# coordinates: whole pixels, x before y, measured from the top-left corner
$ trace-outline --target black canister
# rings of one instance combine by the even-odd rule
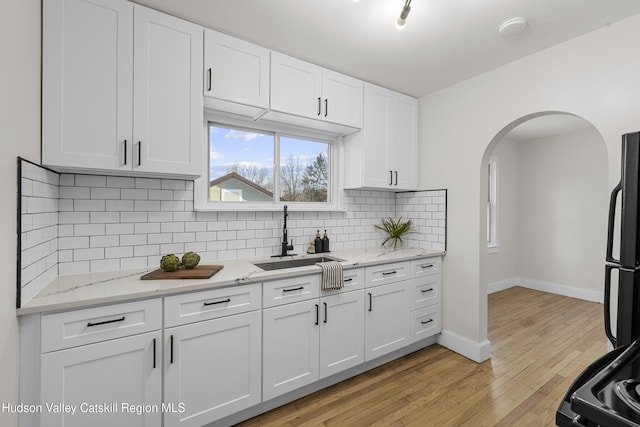
[[[322,239],[322,252],[330,252],[329,241],[328,234],[327,236],[327,232],[325,229],[324,235]]]
[[[323,252],[323,245],[319,230],[317,230],[317,234],[315,239],[314,241],[315,253],[319,253]]]

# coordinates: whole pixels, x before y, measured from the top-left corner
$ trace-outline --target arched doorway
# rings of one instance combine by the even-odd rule
[[[480,263],[480,278],[489,293],[514,286],[521,286],[593,301],[601,301],[606,239],[606,220],[608,201],[608,165],[606,145],[600,132],[583,118],[568,113],[551,111],[527,115],[507,125],[493,139],[483,155],[480,182],[481,205],[480,209],[481,233],[493,226],[494,238],[493,245],[487,245],[485,236],[481,234]],[[488,205],[493,194],[495,206]]]

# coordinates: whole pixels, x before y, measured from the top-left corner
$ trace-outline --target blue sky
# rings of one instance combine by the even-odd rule
[[[253,132],[224,128],[210,127],[210,179],[212,180],[224,175],[236,163],[243,165],[248,164],[273,170],[274,160],[274,136],[270,134],[261,134]],[[291,155],[301,160],[305,165],[313,162],[320,150],[328,148],[326,144],[322,144],[290,138],[281,137],[281,157],[287,158]]]

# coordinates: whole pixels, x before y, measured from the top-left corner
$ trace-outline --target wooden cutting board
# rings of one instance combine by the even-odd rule
[[[207,279],[211,277],[224,267],[221,265],[199,265],[192,269],[179,268],[177,271],[167,272],[160,269],[145,274],[140,277],[141,280],[173,279]]]

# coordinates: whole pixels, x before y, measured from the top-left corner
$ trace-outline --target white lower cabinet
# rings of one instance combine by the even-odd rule
[[[165,371],[164,384],[165,398],[164,426],[200,426],[255,405],[261,402],[261,313],[259,310],[166,329],[164,341],[164,361]]]
[[[409,300],[409,288],[407,280],[396,283],[378,286],[366,289],[365,334],[365,360],[369,361],[375,358],[406,346],[410,344],[410,334],[409,317],[410,313]]]
[[[364,290],[357,291],[345,292],[321,298],[320,303],[321,314],[320,335],[320,379],[358,365],[364,362]]]
[[[60,426],[69,427],[109,427],[113,426],[156,427],[161,424],[161,373],[162,369],[161,348],[161,331],[157,331],[46,353],[41,356],[41,401],[43,406],[40,425],[44,427]]]
[[[313,382],[319,380],[319,327],[320,317],[318,298],[279,306],[263,310],[263,397],[265,401]]]
[[[199,427],[239,413],[276,397],[353,368],[437,334],[441,329],[441,289],[440,258],[432,258],[378,265],[344,271],[344,288],[337,290],[320,290],[320,274],[290,277],[269,282],[227,287],[144,300],[42,315],[37,320],[38,333],[22,334],[36,350],[28,366],[40,359],[39,390],[26,390],[26,397],[34,397],[47,406],[37,417],[25,417],[25,425],[68,427],[82,426]],[[35,328],[30,319],[24,327]]]

